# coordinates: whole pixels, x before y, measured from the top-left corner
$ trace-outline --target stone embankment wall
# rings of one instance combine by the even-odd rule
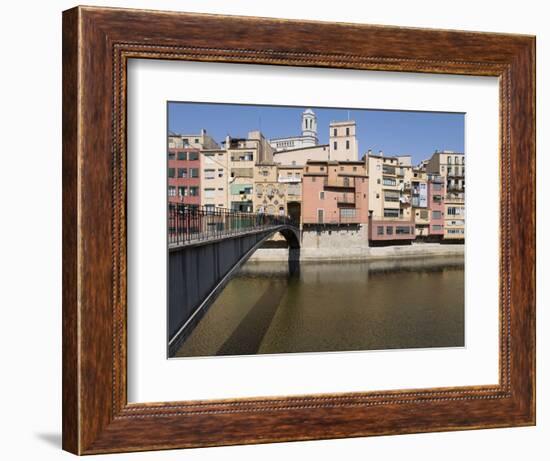
[[[291,253],[291,259],[310,260],[367,260],[422,257],[443,256],[464,256],[464,245],[456,244],[449,245],[436,243],[414,243],[410,245],[400,245],[381,247],[368,247],[367,226],[354,228],[319,232],[313,231],[304,231],[302,235],[302,246],[299,252]],[[281,261],[289,259],[288,250],[283,248],[260,248],[251,256],[250,261]]]

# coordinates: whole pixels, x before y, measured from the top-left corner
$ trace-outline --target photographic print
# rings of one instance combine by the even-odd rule
[[[464,347],[464,282],[465,190],[464,113],[451,113],[312,107],[297,107],[175,102],[168,102],[167,164],[168,230],[168,357],[191,357],[449,347]]]

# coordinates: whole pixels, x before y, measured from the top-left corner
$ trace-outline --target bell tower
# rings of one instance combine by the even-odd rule
[[[313,145],[317,145],[317,119],[315,114],[312,109],[307,108],[302,114],[302,137],[307,138],[311,138],[311,141],[313,141]]]

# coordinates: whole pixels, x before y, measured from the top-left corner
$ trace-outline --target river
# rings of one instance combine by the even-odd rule
[[[462,256],[405,260],[326,262],[301,262],[298,267],[285,262],[252,261],[245,264],[229,283],[176,354],[180,357],[367,350],[464,346],[464,261]]]

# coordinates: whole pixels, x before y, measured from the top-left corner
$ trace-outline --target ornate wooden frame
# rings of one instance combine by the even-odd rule
[[[63,449],[82,454],[376,435],[528,425],[535,424],[535,38],[531,36],[418,29],[379,26],[86,7],[79,7],[63,12]],[[126,397],[126,195],[126,62],[133,58],[205,61],[496,76],[500,79],[501,236],[500,287],[500,383],[495,386],[463,387],[246,399],[128,404]]]

